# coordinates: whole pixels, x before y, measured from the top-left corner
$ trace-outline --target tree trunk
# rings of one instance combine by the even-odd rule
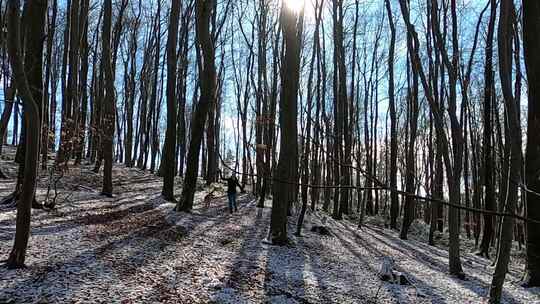
[[[89,61],[88,24],[89,0],[83,0],[81,7],[80,18],[82,22],[81,27],[81,64],[79,84],[80,100],[81,107],[78,116],[78,121],[77,132],[75,140],[75,164],[78,165],[80,164],[84,155],[88,106],[88,92],[87,88],[89,67]]]
[[[102,144],[104,164],[102,194],[111,198],[113,193],[112,176],[113,154],[113,141],[115,130],[115,115],[114,76],[111,55],[111,34],[112,12],[112,0],[104,0],[104,19],[102,33],[102,56],[105,80],[105,96],[103,104],[103,115]]]
[[[456,95],[458,46],[457,43],[457,18],[454,0],[451,1],[452,10],[452,21],[453,35],[452,39],[453,43],[454,53],[452,60],[448,57],[441,35],[437,32],[439,48],[444,55],[445,64],[449,67],[449,75],[451,76],[449,82],[450,94],[448,110],[452,132],[453,155],[452,156],[444,125],[444,118],[443,111],[430,92],[428,81],[423,69],[423,65],[417,48],[412,57],[413,67],[418,70],[424,91],[434,117],[437,132],[437,136],[441,139],[443,149],[442,150],[446,169],[450,200],[453,204],[460,205],[460,192],[459,181],[461,174],[462,140],[461,125],[456,117]],[[451,207],[449,213],[449,227],[450,237],[449,260],[449,269],[450,273],[464,279],[461,263],[459,244],[459,211],[456,207]],[[411,33],[415,45],[419,45],[418,35],[411,21],[407,2],[404,0],[399,0],[400,5],[403,18],[408,32]],[[433,13],[436,10],[432,8]],[[433,14],[435,20],[436,14]]]
[[[393,18],[391,4],[390,0],[385,0],[387,13],[389,20],[391,35],[389,50],[388,67],[388,74],[389,82],[388,86],[389,106],[391,128],[390,141],[391,139],[390,147],[390,189],[397,190],[397,120],[395,100],[394,66],[395,47],[396,39],[396,31]],[[390,227],[393,229],[397,229],[397,219],[399,211],[398,195],[396,191],[391,191],[390,216]]]
[[[302,204],[301,211],[298,218],[296,234],[299,237],[301,234],[303,223],[308,204],[308,187],[310,174],[314,174],[315,172],[310,172],[309,159],[311,155],[311,134],[313,99],[313,91],[312,93],[313,83],[314,65],[316,60],[316,56],[319,32],[319,27],[321,20],[321,15],[322,9],[319,9],[319,2],[315,1],[315,11],[317,14],[314,37],[309,76],[308,77],[307,98],[306,131],[303,139],[304,145],[304,149],[302,158],[303,166],[301,193]]]
[[[408,94],[407,98],[408,104],[408,126],[409,136],[407,150],[405,175],[406,181],[406,192],[412,194],[416,193],[415,188],[416,164],[417,152],[415,148],[416,141],[419,110],[418,95],[418,73],[416,69],[412,69],[412,86],[408,90]],[[407,234],[415,216],[415,198],[406,195],[404,205],[404,214],[402,227],[400,233],[400,239],[407,239]],[[412,57],[413,50],[409,48],[409,56]],[[407,39],[412,39],[409,32]],[[412,40],[407,45],[413,46]]]
[[[5,137],[11,115],[12,114],[15,96],[15,88],[13,83],[9,83],[11,84],[5,89],[5,99],[4,108],[2,114],[0,118],[0,156],[2,153],[2,149],[4,142],[4,137]]]
[[[527,194],[526,213],[528,218],[537,221],[535,222],[530,221],[526,222],[527,234],[526,248],[527,252],[527,259],[526,274],[524,280],[524,285],[528,287],[540,287],[540,197],[536,193],[540,193],[540,131],[540,92],[538,84],[540,80],[540,63],[538,55],[540,51],[540,2],[533,0],[523,0],[523,28],[525,59],[529,86],[528,99],[528,116],[525,177],[527,187],[531,192]]]
[[[39,148],[41,125],[40,105],[42,100],[43,88],[42,72],[43,42],[42,38],[44,34],[45,24],[45,15],[47,7],[47,1],[33,1],[25,4],[25,13],[27,41],[24,64],[23,62],[21,46],[20,28],[19,1],[15,0],[7,2],[8,29],[8,51],[15,82],[23,102],[24,108],[24,120],[26,132],[25,136],[24,177],[20,199],[17,205],[16,231],[14,245],[7,262],[8,268],[19,268],[24,267],[26,253],[30,232],[31,209],[35,194],[37,170],[39,157]]]
[[[49,97],[49,83],[53,86],[57,85],[52,81],[57,80],[51,75],[55,64],[53,60],[53,49],[53,45],[56,32],[56,24],[58,7],[57,0],[53,0],[52,8],[52,16],[50,16],[50,21],[47,25],[46,60],[45,64],[46,64],[44,87],[44,104],[43,106],[44,110],[42,136],[41,142],[42,162],[42,170],[46,170],[47,166],[50,143],[54,141],[54,133],[50,133],[53,128],[51,128],[51,118],[49,114],[54,110],[52,103],[53,97]],[[51,94],[54,92],[51,89]]]
[[[512,0],[501,0],[501,10],[498,33],[499,59],[499,68],[502,88],[508,120],[508,131],[506,140],[510,146],[510,154],[508,179],[505,178],[504,183],[507,188],[505,202],[505,206],[503,212],[510,214],[514,214],[516,208],[518,196],[518,183],[520,183],[521,165],[522,150],[521,152],[522,140],[521,128],[519,118],[520,105],[516,103],[512,90],[512,71],[513,65],[512,61],[513,51],[513,19],[515,15],[514,5]],[[500,303],[502,296],[502,290],[505,278],[508,271],[508,267],[512,245],[514,221],[514,217],[503,217],[499,239],[498,255],[490,291],[490,298],[489,303]]]
[[[342,51],[343,39],[343,7],[341,1],[332,1],[332,16],[334,41],[333,58],[333,117],[333,165],[334,185],[337,186],[344,184],[344,171],[341,167],[342,159],[343,110],[344,102],[342,99],[341,84],[342,79],[341,76],[341,59],[344,55]],[[332,217],[337,220],[341,219],[341,214],[339,213],[340,201],[340,189],[338,187],[333,189],[333,196]]]
[[[491,118],[492,118],[492,108],[495,99],[494,92],[495,87],[494,82],[493,59],[493,42],[495,27],[497,8],[496,0],[490,0],[491,12],[488,28],[488,33],[486,45],[486,59],[484,77],[485,77],[484,98],[484,113],[483,144],[484,178],[485,193],[484,196],[484,208],[488,211],[495,211],[495,196],[493,182],[493,148],[491,140],[493,130]],[[492,215],[484,214],[484,231],[480,246],[479,255],[489,258],[489,251],[494,233],[494,220]]]
[[[287,229],[287,208],[295,198],[290,194],[295,193],[295,184],[297,175],[296,168],[298,153],[298,132],[297,127],[298,105],[298,95],[299,83],[301,30],[303,18],[299,16],[285,4],[282,8],[280,20],[283,33],[285,47],[282,61],[281,76],[281,94],[279,102],[280,108],[279,118],[281,129],[281,134],[279,158],[273,185],[273,196],[269,237],[272,243],[276,245],[283,245],[288,242]]]
[[[214,42],[210,32],[210,19],[215,0],[202,0],[196,2],[196,40],[201,50],[202,56],[201,60],[203,64],[199,68],[201,95],[197,105],[191,127],[191,139],[188,150],[186,174],[183,187],[181,198],[177,205],[177,210],[188,212],[192,210],[198,172],[201,145],[204,135],[204,129],[209,109],[216,97],[216,78],[215,55]]]
[[[65,89],[65,93],[62,105],[62,120],[61,129],[60,148],[57,153],[57,164],[62,165],[66,165],[72,155],[75,139],[78,133],[77,131],[78,123],[77,121],[79,101],[79,81],[78,73],[80,60],[79,57],[79,26],[79,16],[80,4],[79,0],[70,0],[69,11],[69,19],[66,25],[66,37],[69,37],[69,47],[66,43],[64,47],[68,49],[67,60],[68,64],[67,85]]]
[[[163,183],[162,194],[167,201],[174,201],[174,181],[176,164],[175,159],[176,140],[177,110],[176,80],[177,76],[177,42],[180,14],[180,0],[173,0],[170,12],[167,46],[167,123],[163,153],[162,163],[164,164],[163,169]]]

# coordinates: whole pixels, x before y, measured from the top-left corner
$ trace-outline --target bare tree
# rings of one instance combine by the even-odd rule
[[[180,0],[173,0],[171,8],[168,32],[167,49],[167,126],[163,151],[163,185],[162,194],[167,201],[174,201],[174,181],[176,164],[175,159],[177,114],[176,84],[177,72],[177,50],[178,32],[180,16]]]
[[[273,184],[273,196],[269,238],[274,245],[283,245],[288,242],[287,229],[287,209],[294,199],[295,187],[294,183],[297,179],[298,135],[297,119],[298,115],[298,95],[300,71],[300,46],[302,34],[303,10],[299,15],[284,3],[281,9],[280,23],[283,34],[284,52],[282,59],[281,74],[281,93],[279,103],[279,119],[281,130],[279,159],[275,174],[275,180]]]
[[[457,39],[458,35],[457,30],[457,15],[454,0],[451,1],[453,39],[452,37],[454,52],[452,59],[447,55],[441,33],[436,31],[438,49],[440,49],[447,68],[451,69],[449,78],[450,96],[449,100],[448,113],[450,117],[452,133],[453,155],[450,151],[450,145],[447,138],[444,123],[443,112],[439,104],[435,102],[423,69],[423,65],[417,47],[412,56],[412,67],[418,70],[421,82],[432,113],[433,114],[438,138],[440,138],[444,163],[446,168],[447,181],[450,199],[455,204],[460,204],[461,198],[459,183],[461,175],[462,138],[461,125],[457,118],[456,109],[456,98],[457,68],[458,50]],[[459,244],[459,210],[454,207],[450,207],[449,221],[450,235],[449,260],[449,269],[450,273],[462,279],[464,276],[461,264]],[[419,46],[419,39],[415,28],[411,21],[407,2],[404,0],[400,0],[401,11],[408,31],[412,37],[412,43]],[[432,8],[433,20],[434,24],[438,26],[438,18],[435,13],[436,9]]]
[[[308,204],[308,187],[310,174],[315,174],[315,172],[310,172],[309,158],[312,156],[311,151],[311,128],[313,101],[313,87],[314,67],[318,50],[319,38],[319,29],[322,18],[323,5],[316,0],[314,9],[316,13],[316,19],[315,30],[313,40],[313,48],[310,62],[310,69],[308,78],[307,95],[307,103],[306,134],[304,137],[304,149],[302,157],[303,167],[303,172],[301,180],[302,182],[301,192],[302,204],[301,210],[298,218],[296,235],[300,236],[304,219]]]
[[[487,211],[495,211],[495,198],[493,182],[493,157],[492,134],[493,130],[492,123],[492,114],[495,97],[495,90],[493,64],[493,41],[494,37],[497,8],[497,4],[495,0],[490,0],[491,12],[488,27],[488,31],[486,41],[485,62],[485,68],[484,75],[485,79],[484,94],[484,122],[483,145],[484,179],[485,190],[484,199],[484,206]],[[486,213],[484,216],[484,230],[479,252],[478,254],[489,258],[489,251],[494,235],[494,220],[492,215]]]
[[[199,68],[201,95],[193,118],[191,130],[191,141],[188,148],[186,175],[184,181],[181,198],[177,205],[177,211],[192,211],[194,196],[196,186],[199,164],[199,158],[204,129],[206,122],[209,109],[216,97],[216,76],[214,40],[210,31],[210,18],[212,14],[212,10],[215,9],[214,0],[204,0],[196,2],[196,39],[201,51],[199,54],[201,63]]]
[[[395,100],[394,65],[396,34],[391,4],[390,0],[385,0],[386,7],[390,29],[390,40],[388,62],[388,74],[389,82],[388,86],[389,108],[391,124],[390,138],[391,142],[390,155],[390,187],[397,190],[397,120]],[[390,227],[393,229],[397,229],[397,220],[399,209],[398,195],[396,191],[391,191],[390,216]]]
[[[537,147],[540,147],[540,112],[540,93],[538,84],[540,80],[540,63],[537,55],[540,50],[540,2],[532,0],[523,0],[523,31],[525,58],[529,86],[528,99],[528,114],[525,179],[527,188],[531,191],[527,193],[527,204],[526,208],[527,212],[527,217],[537,222],[527,221],[527,259],[526,274],[524,280],[524,286],[529,287],[540,287],[540,196],[537,194],[540,193],[540,152]]]
[[[522,137],[519,116],[520,107],[513,95],[512,84],[513,50],[513,19],[515,15],[514,5],[512,0],[502,0],[499,20],[498,37],[499,61],[499,71],[505,106],[507,114],[508,130],[506,134],[506,140],[510,146],[509,172],[508,177],[504,182],[506,189],[506,194],[504,206],[504,212],[508,214],[514,214],[516,208],[518,197],[518,184],[521,178],[522,154],[521,148],[522,144]],[[500,303],[502,296],[502,290],[505,278],[508,271],[508,264],[510,260],[510,252],[512,247],[514,224],[514,217],[505,216],[502,219],[499,241],[498,256],[491,286],[489,303]]]
[[[103,9],[104,11],[102,34],[102,64],[105,81],[105,96],[103,104],[103,130],[102,145],[104,162],[102,194],[106,196],[112,197],[113,193],[112,175],[113,157],[113,141],[115,130],[115,102],[114,76],[111,55],[111,35],[112,13],[112,0],[105,0]]]
[[[26,253],[30,232],[31,209],[35,194],[37,170],[38,166],[41,124],[41,118],[40,107],[43,91],[42,70],[43,42],[42,38],[44,34],[45,22],[45,14],[47,7],[47,0],[26,2],[24,9],[26,34],[27,42],[25,48],[25,59],[23,63],[21,41],[20,4],[18,0],[12,0],[7,3],[8,29],[8,49],[14,80],[24,104],[25,151],[24,156],[24,178],[22,186],[20,199],[17,205],[17,213],[15,242],[7,262],[8,268],[19,268],[24,267]]]

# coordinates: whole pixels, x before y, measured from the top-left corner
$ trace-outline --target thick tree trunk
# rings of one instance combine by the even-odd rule
[[[196,40],[201,49],[202,57],[202,65],[199,72],[200,77],[201,95],[196,108],[191,128],[191,139],[188,150],[186,174],[183,187],[181,198],[177,205],[177,211],[192,211],[198,172],[201,145],[204,135],[204,129],[209,109],[216,97],[216,78],[215,55],[214,41],[210,33],[210,19],[215,0],[202,0],[196,2]]]
[[[512,0],[502,0],[498,34],[499,58],[499,67],[501,82],[508,122],[508,133],[506,133],[506,142],[509,142],[510,148],[509,170],[508,179],[505,178],[504,183],[507,189],[506,194],[504,212],[510,214],[514,214],[516,208],[518,196],[518,183],[520,183],[521,166],[522,162],[521,157],[522,136],[519,118],[520,105],[516,103],[512,90],[512,72],[513,64],[512,60],[513,52],[512,44],[513,38],[513,19],[515,15],[514,5]],[[490,291],[490,303],[501,303],[502,291],[505,278],[508,271],[508,266],[510,259],[510,252],[512,248],[514,221],[514,217],[503,217],[500,230],[498,254]]]
[[[111,34],[112,12],[112,0],[105,0],[104,5],[104,17],[102,33],[102,56],[105,80],[105,96],[103,104],[103,129],[102,144],[104,164],[102,194],[111,198],[113,194],[112,176],[113,154],[113,141],[115,130],[115,107],[114,76],[111,55]]]
[[[284,6],[281,13],[281,25],[283,33],[285,48],[282,62],[281,75],[281,94],[279,103],[280,107],[279,119],[281,128],[281,134],[279,158],[273,185],[273,196],[269,237],[273,244],[278,245],[283,245],[288,242],[287,229],[287,208],[295,198],[290,194],[295,193],[295,184],[297,176],[298,138],[297,122],[298,108],[298,99],[300,58],[301,24],[304,19],[300,17],[288,7]]]
[[[408,90],[408,126],[409,135],[406,162],[405,178],[406,180],[406,193],[415,194],[416,159],[417,157],[417,152],[415,148],[416,141],[419,110],[418,95],[418,73],[416,69],[412,69],[412,86]],[[415,205],[415,198],[406,195],[404,205],[404,214],[402,227],[400,233],[400,239],[407,239],[407,233],[415,217],[416,210]],[[409,54],[411,55],[414,51],[410,49]],[[409,33],[407,40],[412,38]],[[412,46],[412,40],[408,45]]]
[[[341,219],[343,214],[349,215],[350,190],[348,187],[351,183],[351,171],[348,166],[352,166],[352,139],[349,120],[351,115],[349,103],[352,103],[353,96],[349,99],[347,95],[347,80],[346,55],[344,37],[345,33],[344,28],[345,10],[341,2],[338,9],[338,20],[337,39],[339,55],[338,56],[338,66],[339,70],[338,81],[339,85],[340,121],[340,135],[343,139],[343,144],[339,143],[341,158],[340,160],[341,172],[343,180],[340,184],[346,186],[340,189],[340,203],[337,218]],[[358,4],[356,4],[356,16],[358,16]],[[376,53],[377,47],[376,45],[373,52]],[[352,34],[356,37],[356,31]],[[355,59],[353,54],[353,61]]]
[[[342,152],[343,116],[343,109],[344,103],[342,99],[341,84],[342,79],[341,76],[341,59],[344,55],[342,51],[343,41],[343,7],[341,1],[332,1],[332,16],[334,41],[333,52],[333,112],[333,165],[334,185],[337,186],[344,184],[344,168],[341,168],[342,158]],[[340,204],[340,189],[336,187],[333,191],[333,196],[332,217],[338,220],[342,218],[339,212]]]
[[[84,156],[86,134],[86,130],[88,106],[88,92],[87,85],[88,81],[89,63],[88,23],[89,0],[83,0],[82,2],[80,15],[81,27],[81,64],[79,86],[81,108],[78,114],[78,121],[77,132],[75,140],[75,164],[79,166]]]
[[[496,0],[490,0],[491,12],[488,28],[488,33],[486,45],[486,61],[485,66],[484,109],[483,148],[484,176],[484,184],[485,188],[484,199],[484,208],[489,211],[495,211],[495,194],[493,182],[493,158],[492,134],[493,130],[492,123],[492,109],[495,98],[494,93],[495,87],[494,82],[493,59],[493,44],[496,18],[497,8]],[[484,230],[479,252],[479,255],[489,258],[489,251],[494,233],[494,219],[492,215],[488,214],[484,214]]]
[[[167,126],[163,151],[162,167],[163,171],[163,183],[162,194],[167,201],[174,201],[174,182],[176,163],[175,161],[177,113],[177,97],[176,93],[177,63],[177,42],[180,14],[180,5],[181,0],[173,0],[170,12],[167,46]]]
[[[209,185],[217,181],[217,174],[218,170],[217,165],[218,165],[217,158],[217,150],[218,146],[216,142],[216,127],[215,122],[217,111],[217,94],[215,99],[212,103],[209,109],[206,131],[206,139],[207,157],[205,177],[206,177],[206,184]]]
[[[529,86],[528,99],[528,116],[525,176],[527,187],[532,193],[527,193],[526,213],[528,218],[537,221],[535,222],[530,221],[526,222],[527,234],[526,248],[527,252],[527,259],[526,274],[524,280],[524,285],[528,287],[540,287],[540,197],[536,193],[540,193],[540,131],[540,88],[540,58],[538,55],[540,52],[540,2],[533,0],[523,0],[523,28],[525,59]]]
[[[53,81],[57,79],[52,74],[55,69],[54,66],[56,64],[53,58],[53,45],[56,32],[56,22],[58,9],[57,0],[53,0],[52,8],[52,13],[47,27],[46,60],[44,88],[44,103],[43,107],[44,111],[41,145],[42,161],[41,159],[42,164],[41,169],[46,171],[47,167],[49,149],[54,141],[54,127],[51,127],[54,122],[49,114],[56,110],[56,106],[53,107],[53,102],[56,98],[49,95],[49,82],[53,88],[57,85]],[[51,95],[55,93],[55,89],[51,89]]]
[[[22,56],[20,30],[19,0],[8,1],[7,7],[8,25],[8,51],[15,82],[23,102],[24,108],[24,119],[26,132],[25,136],[24,179],[22,183],[21,194],[17,207],[16,231],[14,245],[7,262],[8,268],[19,268],[24,267],[26,253],[30,232],[31,209],[35,194],[37,170],[39,157],[39,148],[41,125],[40,105],[42,100],[43,88],[42,72],[43,42],[41,38],[44,34],[45,24],[45,14],[47,7],[47,1],[33,1],[25,4],[26,29],[27,40],[24,64]]]

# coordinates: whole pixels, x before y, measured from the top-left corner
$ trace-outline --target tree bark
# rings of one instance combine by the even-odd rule
[[[422,85],[434,117],[437,132],[437,136],[441,139],[443,157],[446,169],[450,200],[455,204],[460,205],[460,194],[459,179],[461,175],[462,137],[460,124],[456,117],[456,103],[457,61],[458,55],[457,34],[457,17],[455,7],[455,1],[452,0],[452,14],[453,42],[454,54],[451,63],[439,33],[437,35],[439,48],[444,55],[445,65],[453,69],[449,72],[450,78],[450,94],[448,112],[450,118],[452,133],[452,140],[454,152],[452,156],[444,125],[444,117],[443,112],[439,104],[438,105],[430,92],[428,81],[423,69],[423,65],[417,48],[412,57],[413,67],[418,70]],[[449,270],[452,275],[456,275],[460,278],[464,278],[461,264],[459,244],[459,209],[451,207],[449,213],[450,248],[449,249]],[[411,22],[407,1],[401,0],[399,2],[407,30],[412,35],[414,44],[419,45],[418,35],[413,24]]]
[[[174,181],[176,164],[175,157],[176,142],[177,108],[176,82],[177,74],[177,43],[180,13],[181,0],[173,0],[170,12],[167,46],[167,123],[162,163],[164,164],[163,169],[163,183],[162,194],[167,201],[174,201]]]
[[[42,99],[43,89],[42,75],[43,39],[45,24],[45,14],[47,7],[47,1],[32,1],[25,4],[25,15],[27,24],[25,61],[23,64],[20,33],[21,29],[19,10],[20,5],[18,0],[12,0],[7,3],[8,29],[8,50],[15,83],[22,99],[24,107],[24,120],[26,132],[25,137],[24,176],[20,199],[17,205],[16,229],[14,245],[7,262],[8,268],[19,268],[24,267],[26,253],[30,232],[31,209],[35,194],[37,170],[39,157],[39,148],[41,125],[40,104]]]
[[[500,13],[498,35],[499,63],[499,70],[508,123],[508,133],[506,133],[506,142],[509,142],[510,148],[509,171],[508,178],[504,177],[504,184],[507,189],[506,193],[505,204],[503,211],[508,214],[514,214],[516,208],[518,196],[518,183],[520,183],[521,165],[522,150],[521,152],[522,139],[521,128],[519,118],[520,105],[516,103],[513,95],[512,88],[513,28],[513,19],[515,15],[514,5],[512,0],[502,0]],[[502,220],[499,241],[498,256],[493,277],[491,286],[489,303],[501,303],[503,285],[508,269],[513,238],[514,217],[503,217]]]
[[[306,211],[308,206],[308,187],[310,174],[314,174],[316,172],[310,171],[310,165],[309,167],[311,152],[311,134],[313,99],[313,94],[312,90],[313,86],[313,81],[314,67],[316,59],[317,46],[319,37],[319,26],[322,18],[321,14],[322,10],[318,7],[322,7],[317,0],[315,4],[316,19],[315,30],[313,41],[313,47],[311,59],[310,70],[308,78],[307,106],[306,129],[305,136],[303,140],[304,144],[304,149],[302,157],[303,167],[301,193],[302,205],[297,224],[296,235],[300,237]]]
[[[202,55],[202,64],[199,68],[201,95],[197,105],[191,127],[191,140],[189,146],[187,158],[187,165],[181,198],[177,205],[177,211],[184,211],[188,212],[192,210],[198,172],[201,145],[204,135],[204,129],[207,118],[208,111],[216,96],[216,79],[215,52],[214,41],[210,33],[210,19],[215,0],[201,0],[196,3],[196,42],[200,47]]]
[[[526,224],[527,234],[526,248],[527,252],[527,257],[526,274],[524,280],[524,286],[529,287],[540,287],[540,197],[535,193],[540,193],[540,131],[540,92],[538,83],[540,82],[540,59],[538,55],[540,52],[540,2],[533,0],[523,0],[523,29],[525,60],[529,85],[528,92],[528,118],[526,151],[525,174],[525,178],[527,187],[531,192],[527,193],[526,214],[528,218],[537,222],[528,221]]]
[[[115,107],[114,76],[111,55],[111,34],[112,12],[112,0],[104,0],[104,17],[102,33],[102,50],[105,86],[105,96],[103,104],[103,131],[102,144],[104,164],[103,175],[103,181],[102,194],[111,198],[113,194],[112,174],[113,156],[113,141],[115,130]]]
[[[497,4],[495,0],[490,0],[491,11],[490,19],[488,25],[488,34],[486,40],[485,68],[484,75],[485,79],[484,96],[484,107],[483,150],[484,174],[484,184],[485,188],[484,199],[484,208],[489,211],[495,211],[495,197],[493,181],[493,155],[492,134],[493,130],[492,121],[492,109],[495,98],[494,93],[495,87],[494,82],[493,59],[493,45],[497,8]],[[484,214],[484,230],[478,254],[489,259],[489,252],[494,234],[494,219],[492,215]]]
[[[287,211],[288,207],[295,198],[291,195],[295,193],[294,184],[297,177],[298,137],[297,121],[298,111],[298,99],[300,59],[301,26],[302,18],[284,4],[281,10],[280,21],[284,39],[284,53],[282,61],[281,76],[281,94],[279,102],[279,118],[281,129],[281,135],[279,157],[278,163],[275,174],[275,180],[273,184],[273,196],[269,237],[272,243],[276,245],[284,245],[288,242],[287,229]]]
[[[388,87],[389,107],[391,128],[390,135],[390,174],[390,189],[397,189],[397,119],[395,101],[394,63],[395,51],[396,35],[396,31],[393,18],[391,4],[390,0],[385,0],[387,13],[389,21],[390,31],[391,36],[390,41],[388,63],[389,82]],[[396,191],[391,191],[390,216],[390,227],[393,229],[397,229],[397,220],[399,209],[398,195]]]
[[[4,137],[5,137],[11,115],[13,111],[15,95],[15,88],[13,83],[9,83],[11,84],[5,89],[5,99],[4,108],[1,115],[0,120],[0,156],[2,153],[2,149],[4,142]]]

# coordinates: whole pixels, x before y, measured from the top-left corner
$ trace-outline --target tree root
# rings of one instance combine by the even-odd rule
[[[107,197],[108,198],[114,198],[113,194],[111,193],[101,192],[100,195],[103,196]]]
[[[25,269],[26,267],[25,262],[24,264],[25,258],[24,254],[22,251],[18,250],[13,250],[10,255],[6,263],[6,267],[9,269]]]

